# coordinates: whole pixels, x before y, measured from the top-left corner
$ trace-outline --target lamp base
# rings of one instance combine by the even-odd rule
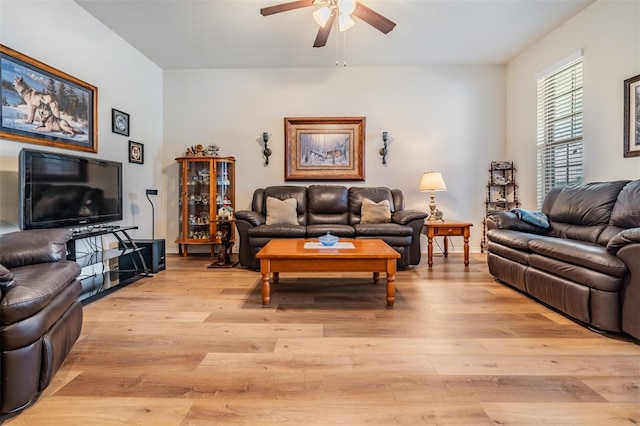
[[[429,206],[430,210],[429,218],[428,216],[427,221],[432,223],[437,222],[436,211],[436,205],[434,199],[434,191],[430,191],[430,202]]]

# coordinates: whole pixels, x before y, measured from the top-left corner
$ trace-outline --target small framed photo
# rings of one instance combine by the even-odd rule
[[[140,164],[144,164],[144,147],[142,143],[135,142],[130,140],[129,143],[129,162],[134,163]]]
[[[640,75],[624,80],[624,157],[631,157],[640,156]]]
[[[123,112],[112,108],[112,132],[126,136],[129,136],[130,132],[130,119],[129,114]]]

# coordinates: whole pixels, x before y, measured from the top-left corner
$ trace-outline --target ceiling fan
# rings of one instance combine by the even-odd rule
[[[260,9],[261,15],[266,16],[291,10],[317,5],[323,5],[312,14],[316,21],[320,26],[313,47],[321,47],[325,46],[334,23],[337,17],[339,24],[339,30],[343,32],[355,24],[350,15],[354,15],[385,34],[389,33],[397,24],[355,0],[297,0]]]

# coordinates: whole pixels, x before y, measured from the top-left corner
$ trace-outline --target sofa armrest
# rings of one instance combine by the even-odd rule
[[[0,264],[0,290],[3,291],[7,290],[12,287],[16,285],[15,277],[13,273],[4,266]]]
[[[72,231],[69,229],[58,228],[56,229],[28,230],[4,234],[0,235],[0,263],[8,269],[31,264],[52,262],[56,262],[65,259],[67,250],[66,244],[72,237]]]
[[[524,221],[517,216],[514,212],[508,211],[491,210],[487,212],[487,217],[486,222],[487,230],[494,229],[505,229],[537,234],[545,233],[545,228],[539,227]]]
[[[640,340],[640,315],[638,315],[638,302],[640,299],[640,262],[637,261],[640,257],[640,243],[636,242],[632,242],[627,244],[620,248],[616,255],[620,259],[626,264],[629,270],[626,275],[620,292],[621,308],[621,327],[624,332]],[[639,228],[631,228],[636,230]]]
[[[263,214],[255,211],[247,210],[241,210],[235,212],[235,216],[236,220],[242,220],[248,222],[254,226],[258,226],[266,223],[266,219]]]
[[[391,218],[391,222],[396,223],[402,225],[407,225],[411,222],[415,220],[424,220],[428,215],[427,213],[416,210],[401,210],[394,213]]]
[[[615,255],[623,247],[628,244],[635,243],[640,243],[640,227],[636,227],[622,230],[612,238],[609,242],[606,247],[609,252]]]

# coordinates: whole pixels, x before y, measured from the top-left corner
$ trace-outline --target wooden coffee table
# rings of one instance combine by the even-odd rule
[[[340,239],[338,247],[322,248],[305,248],[305,243],[319,244],[317,239],[274,239],[267,243],[256,255],[260,262],[260,269],[262,276],[262,304],[267,305],[270,301],[270,275],[273,274],[273,282],[278,283],[280,272],[373,272],[373,282],[378,283],[380,272],[386,272],[386,298],[388,306],[393,306],[395,299],[395,289],[394,285],[396,270],[396,260],[401,255],[383,241],[378,239]],[[341,244],[351,243],[354,248],[340,248]]]

